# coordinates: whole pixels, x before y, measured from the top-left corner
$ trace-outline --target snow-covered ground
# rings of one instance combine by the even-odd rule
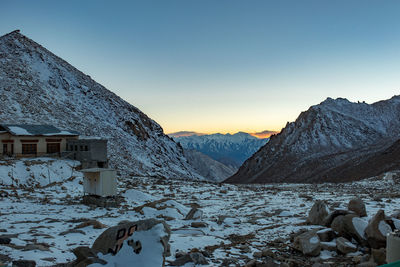
[[[200,250],[209,252],[209,266],[219,266],[223,260],[230,259],[241,265],[253,258],[253,253],[269,247],[274,251],[279,248],[271,245],[277,242],[285,246],[289,245],[290,234],[301,229],[308,229],[318,227],[306,225],[305,221],[311,207],[317,199],[326,200],[330,209],[342,208],[346,210],[348,201],[355,196],[361,197],[366,203],[368,217],[372,217],[379,209],[384,209],[386,214],[391,214],[400,204],[399,186],[389,175],[353,183],[312,185],[298,184],[248,185],[222,185],[196,181],[170,180],[140,177],[120,177],[119,192],[126,200],[119,208],[100,208],[85,206],[80,203],[83,193],[81,173],[72,169],[76,162],[42,159],[33,163],[25,160],[11,163],[0,161],[0,235],[11,235],[11,243],[7,245],[0,245],[0,262],[7,262],[5,258],[35,260],[38,266],[46,266],[73,261],[75,257],[70,250],[79,246],[91,246],[95,239],[106,229],[86,222],[93,219],[107,226],[114,226],[124,220],[136,221],[147,218],[160,218],[165,220],[172,230],[170,241],[172,255],[167,258],[167,265],[174,260],[176,251]],[[183,220],[192,207],[199,207],[203,212],[202,218],[194,220]],[[206,222],[207,226],[198,228],[192,227],[194,221]],[[333,252],[322,255],[327,260],[338,255]],[[32,172],[37,173],[34,179],[26,173]],[[14,179],[9,176],[13,168]],[[50,186],[47,176],[50,172]],[[38,182],[32,182],[38,177]],[[19,182],[16,187],[16,178]]]

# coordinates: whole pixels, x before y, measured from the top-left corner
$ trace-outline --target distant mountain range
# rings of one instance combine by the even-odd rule
[[[354,103],[342,98],[334,99],[329,98],[321,103],[311,107],[306,111],[301,113],[295,122],[290,123],[278,134],[271,137],[269,142],[260,149],[243,164],[236,174],[225,181],[232,183],[260,183],[283,182],[339,182],[356,180],[377,175],[387,171],[400,169],[399,149],[400,129],[400,96],[395,96],[390,99],[371,104],[361,103]]]
[[[242,163],[262,146],[268,142],[268,138],[260,139],[255,137],[247,133],[241,132],[234,134],[221,134],[199,135],[195,133],[189,136],[187,132],[181,133],[170,134],[176,142],[180,143],[185,150],[196,150],[220,162],[229,167],[238,168]]]

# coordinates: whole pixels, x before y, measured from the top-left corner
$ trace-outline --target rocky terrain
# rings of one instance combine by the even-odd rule
[[[238,168],[241,164],[261,147],[268,142],[268,138],[260,139],[255,137],[247,133],[241,132],[234,134],[211,134],[207,135],[191,134],[191,132],[185,132],[178,135],[171,134],[175,141],[180,143],[183,148],[187,150],[196,150],[231,168]]]
[[[98,263],[121,264],[129,255],[139,262],[144,262],[149,266],[159,266],[160,261],[164,261],[166,266],[277,266],[375,266],[382,261],[384,233],[399,227],[400,184],[399,174],[390,172],[380,176],[356,182],[337,184],[293,184],[247,185],[217,184],[195,181],[119,176],[119,192],[121,203],[118,207],[108,207],[104,208],[82,204],[82,175],[75,167],[77,162],[46,159],[0,162],[0,173],[2,178],[0,188],[0,263],[9,264],[14,261],[31,260],[39,266],[52,266],[63,263],[75,264],[79,261],[89,260]],[[131,237],[127,236],[126,243],[116,255],[90,254],[103,249],[117,225],[129,229],[133,225],[138,225]],[[161,239],[168,243],[159,243]]]
[[[0,122],[7,123],[51,124],[60,128],[75,130],[86,136],[99,136],[108,139],[108,147],[111,166],[116,167],[125,173],[148,176],[201,178],[187,162],[182,149],[171,139],[163,133],[163,129],[155,122],[139,110],[119,97],[40,45],[16,31],[0,37],[0,99],[2,104],[0,112]]]
[[[386,171],[399,169],[397,142],[400,138],[400,96],[395,96],[390,99],[371,104],[361,103],[353,103],[345,99],[340,98],[335,100],[329,98],[320,104],[313,106],[308,110],[301,113],[295,122],[290,123],[278,134],[271,137],[269,142],[244,163],[236,174],[225,181],[232,183],[309,182],[335,182],[352,181],[377,175]]]

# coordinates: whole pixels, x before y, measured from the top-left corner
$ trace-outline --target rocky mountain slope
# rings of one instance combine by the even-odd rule
[[[146,175],[168,177],[190,177],[197,178],[201,177],[191,168],[183,154],[183,150],[174,141],[164,134],[162,128],[155,122],[139,110],[119,97],[43,47],[16,31],[0,37],[0,97],[2,105],[0,111],[0,122],[8,123],[52,124],[57,127],[75,130],[86,136],[99,136],[109,139],[109,155],[111,165],[134,175]]]
[[[195,150],[207,155],[212,158],[222,163],[227,166],[237,168],[248,158],[262,146],[268,142],[268,139],[259,139],[250,135],[249,133],[239,132],[233,135],[229,134],[223,134],[197,135],[173,137],[175,141],[180,143],[184,149]]]
[[[371,105],[364,103],[353,103],[345,99],[340,98],[336,100],[329,98],[320,104],[311,107],[306,112],[302,112],[295,122],[288,123],[281,133],[271,137],[269,142],[243,164],[236,174],[226,180],[227,182],[238,183],[298,182],[305,182],[348,181],[373,176],[388,170],[400,169],[398,161],[392,163],[389,159],[395,157],[396,149],[389,149],[400,137],[400,96],[395,96],[388,100],[377,102]],[[386,156],[385,165],[375,164],[376,168],[363,169],[362,166],[368,166],[372,162],[377,163],[386,152],[394,153],[390,156]]]
[[[220,182],[224,180],[234,174],[237,170],[237,168],[227,166],[198,151],[194,150],[185,150],[184,153],[189,162],[195,170],[209,181]]]

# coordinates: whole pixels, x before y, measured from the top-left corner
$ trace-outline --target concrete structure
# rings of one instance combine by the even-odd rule
[[[67,139],[78,139],[79,133],[75,131],[67,130],[61,130],[53,126],[49,125],[11,124],[0,124],[0,155],[5,156],[24,157],[50,155],[59,155],[66,150]]]
[[[386,253],[387,253],[386,257],[387,263],[391,263],[398,262],[400,265],[400,232],[399,230],[395,230],[397,231],[388,234],[387,238],[387,242]]]
[[[72,159],[81,161],[82,168],[108,168],[107,149],[107,140],[98,138],[81,138],[79,139],[68,139],[66,146],[66,153],[67,157]]]
[[[89,169],[84,169],[80,171],[84,173],[83,185],[85,194],[94,195],[102,197],[116,196],[117,192],[117,188],[116,171],[112,169],[94,168]]]

